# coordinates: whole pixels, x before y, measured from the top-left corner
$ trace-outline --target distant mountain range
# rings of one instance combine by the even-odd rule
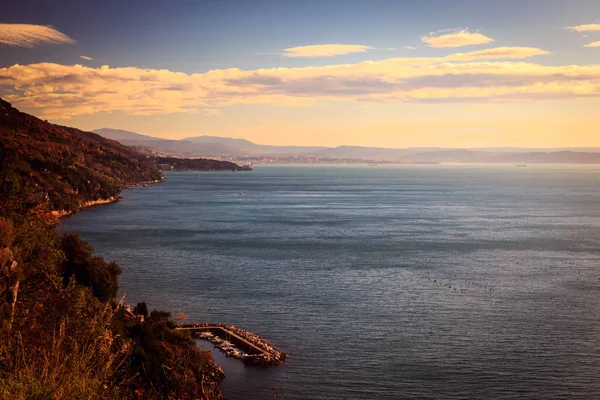
[[[104,128],[92,131],[102,136],[116,140],[126,145],[141,148],[164,155],[183,156],[207,156],[215,158],[224,158],[256,161],[311,162],[313,163],[346,160],[361,162],[436,163],[600,163],[600,148],[555,148],[551,149],[506,147],[462,149],[444,148],[411,148],[401,149],[355,146],[326,147],[322,146],[276,146],[262,145],[243,139],[209,136],[190,137],[179,140],[163,139],[123,130]]]

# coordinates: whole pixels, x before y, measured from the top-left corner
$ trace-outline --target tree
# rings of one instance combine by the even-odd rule
[[[20,281],[20,271],[14,255],[10,247],[13,242],[13,234],[14,230],[12,222],[4,218],[0,218],[0,310],[4,328],[9,330],[12,328],[15,306],[17,299]]]
[[[63,283],[66,284],[73,278],[79,283],[92,289],[94,296],[103,302],[107,302],[111,300],[116,296],[118,289],[118,277],[123,270],[114,262],[108,263],[101,257],[93,256],[93,247],[76,234],[66,234],[62,240],[61,247],[65,255],[65,259],[62,264],[62,269]]]
[[[148,310],[147,305],[145,301],[143,301],[138,303],[134,309],[133,313],[137,315],[142,315],[145,317],[143,318],[148,318]]]
[[[144,322],[130,326],[129,337],[135,341],[134,349],[131,363],[132,375],[136,377],[134,390],[143,390],[146,397],[159,398],[195,399],[201,397],[202,389],[202,374],[218,373],[213,367],[211,354],[200,350],[188,332],[173,329],[178,325],[171,318],[171,313],[166,311],[153,310]]]

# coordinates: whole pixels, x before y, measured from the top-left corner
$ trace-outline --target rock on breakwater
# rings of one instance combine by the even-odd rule
[[[180,325],[175,329],[188,330],[201,339],[209,340],[217,345],[219,349],[229,355],[240,359],[247,365],[266,367],[279,365],[286,361],[288,355],[273,347],[263,338],[257,334],[234,326],[221,323],[207,323],[197,324],[184,324]],[[242,352],[236,352],[234,346],[237,346]],[[211,336],[204,335],[208,332]],[[226,345],[222,345],[224,341]]]

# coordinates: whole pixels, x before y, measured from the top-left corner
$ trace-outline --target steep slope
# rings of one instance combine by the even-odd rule
[[[155,168],[152,160],[115,141],[104,138],[96,134],[72,128],[51,124],[13,108],[10,103],[0,99],[0,172],[4,174],[12,174],[12,181],[16,184],[28,185],[30,191],[38,196],[40,202],[49,201],[51,209],[71,211],[79,209],[84,203],[110,198],[118,195],[123,185],[160,179],[160,172]]]
[[[144,302],[143,318],[132,314],[115,297],[118,292],[118,277],[123,270],[116,263],[106,261],[95,253],[91,245],[74,234],[59,235],[55,228],[57,210],[77,210],[84,202],[109,198],[117,194],[123,184],[152,180],[161,176],[151,160],[116,142],[91,133],[47,123],[19,111],[0,99],[0,283],[0,371],[0,399],[73,399],[194,399],[200,397],[214,400],[223,399],[218,387],[223,372],[213,362],[210,352],[200,349],[188,332],[174,330],[177,324],[166,311],[150,311]]]

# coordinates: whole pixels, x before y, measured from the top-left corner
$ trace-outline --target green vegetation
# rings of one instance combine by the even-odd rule
[[[0,399],[201,399],[203,390],[212,399],[220,398],[217,383],[221,376],[208,352],[200,351],[187,333],[174,330],[175,324],[169,312],[153,311],[149,314],[145,302],[136,307],[145,318],[130,313],[115,300],[121,267],[94,255],[92,246],[73,234],[61,236],[54,229],[57,219],[53,211],[76,210],[85,202],[118,195],[121,185],[159,178],[157,171],[138,155],[114,142],[72,129],[55,126],[18,112],[0,100],[0,259]]]

